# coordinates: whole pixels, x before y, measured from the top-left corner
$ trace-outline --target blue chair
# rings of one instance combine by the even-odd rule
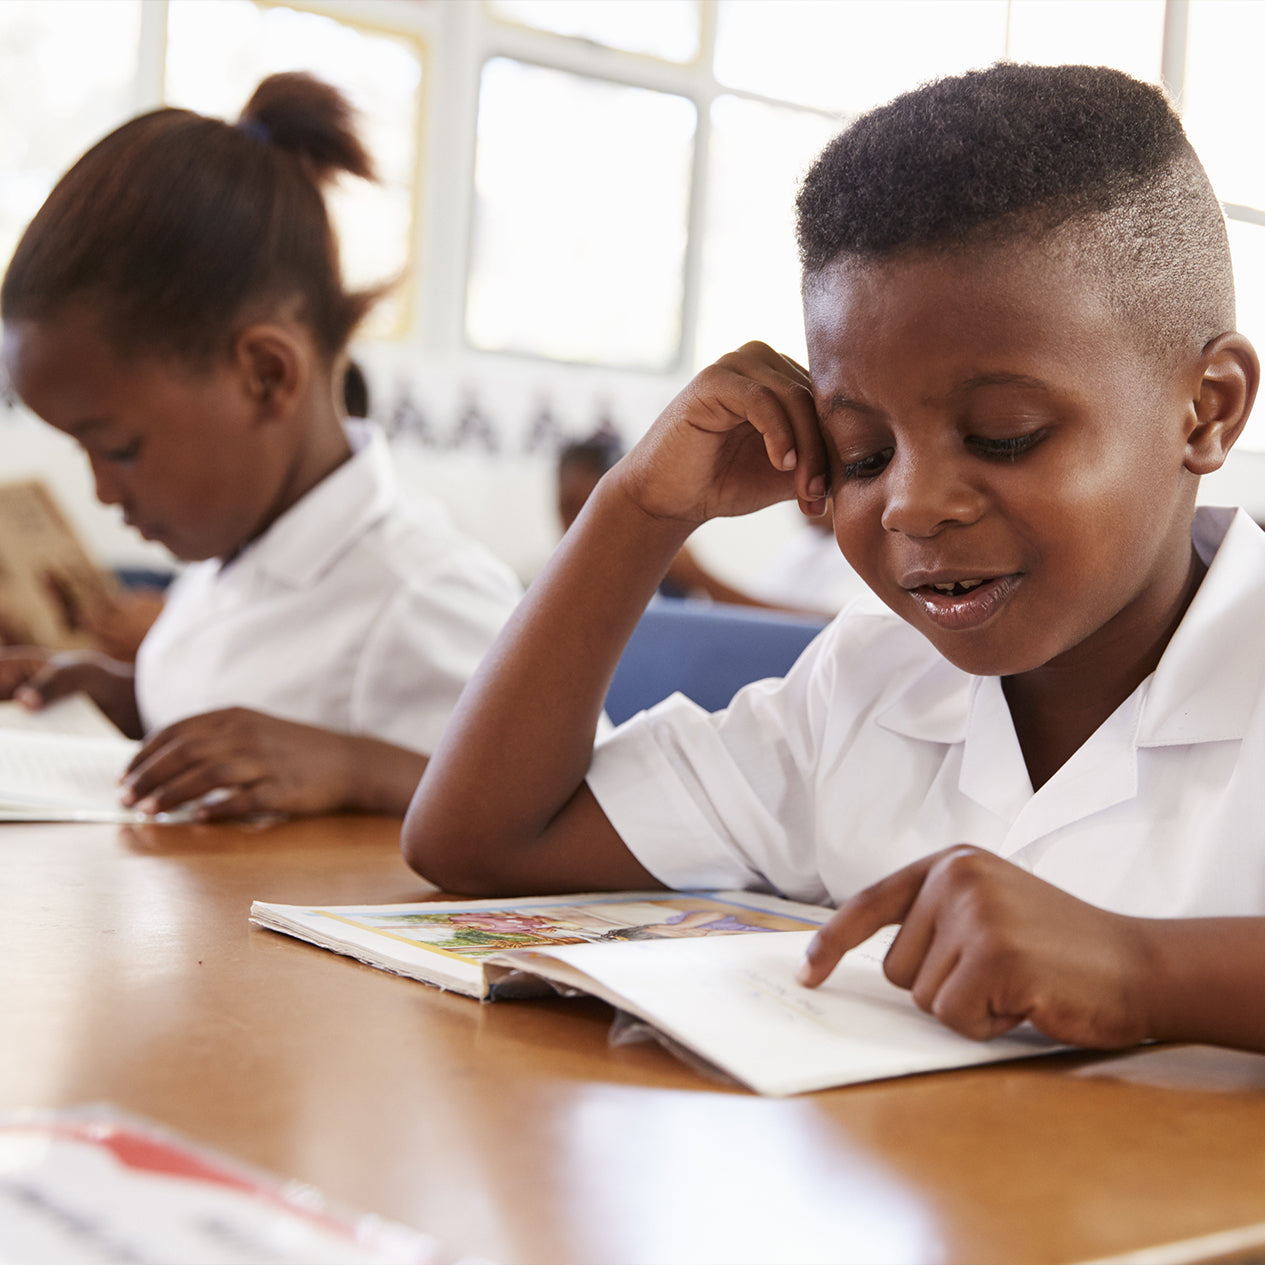
[[[661,597],[646,608],[616,668],[606,699],[606,713],[617,724],[678,690],[711,712],[726,707],[740,687],[754,680],[783,676],[827,621],[760,609]]]

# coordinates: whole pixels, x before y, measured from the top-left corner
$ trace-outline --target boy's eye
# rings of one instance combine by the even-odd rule
[[[124,445],[103,451],[102,456],[107,460],[116,464],[129,464],[135,461],[141,451],[141,440],[136,438]]]
[[[980,436],[970,436],[966,441],[968,447],[978,455],[991,459],[1014,461],[1035,447],[1044,437],[1044,432],[1038,431],[1010,437],[992,438]]]
[[[861,479],[872,478],[882,473],[891,460],[894,451],[890,446],[877,452],[854,461],[844,463],[842,467],[842,474],[845,479]]]

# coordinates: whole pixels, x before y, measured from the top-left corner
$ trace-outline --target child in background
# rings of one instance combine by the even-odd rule
[[[954,1030],[984,1039],[1027,1020],[1057,1041],[1116,1048],[1148,1038],[1198,1040],[1265,1050],[1265,651],[1265,537],[1242,511],[1194,509],[1200,476],[1219,468],[1247,419],[1261,373],[1254,349],[1236,330],[1230,256],[1220,204],[1161,91],[1107,68],[1002,65],[922,87],[857,120],[820,155],[797,200],[810,371],[754,343],[699,374],[601,484],[468,689],[408,811],[403,840],[409,862],[441,885],[467,893],[756,886],[842,907],[809,948],[799,979],[817,986],[843,953],[886,924],[902,924],[886,959],[887,975]],[[624,642],[669,563],[697,523],[792,497],[814,515],[831,496],[838,545],[877,597],[850,607],[820,635],[783,682],[752,684],[714,716],[676,697],[633,719],[592,750],[603,693]]]
[[[340,93],[306,75],[285,74],[262,81],[237,125],[165,108],[130,121],[93,147],[60,181],[19,242],[0,291],[5,363],[15,390],[32,410],[79,442],[91,464],[100,501],[120,506],[126,521],[188,562],[140,647],[135,668],[98,656],[9,652],[0,667],[0,696],[16,695],[35,706],[73,690],[86,691],[126,734],[148,737],[124,780],[123,801],[157,813],[201,799],[200,817],[356,810],[402,812],[461,688],[520,595],[515,577],[479,546],[457,535],[436,503],[401,503],[382,433],[344,422],[341,388],[347,340],[376,295],[345,292],[321,187],[342,172],[370,179],[373,171]]]

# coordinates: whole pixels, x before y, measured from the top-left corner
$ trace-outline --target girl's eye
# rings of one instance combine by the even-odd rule
[[[855,461],[844,463],[842,467],[842,474],[845,479],[861,479],[872,478],[882,473],[892,458],[894,450],[889,447]]]
[[[976,454],[986,458],[1007,461],[1014,461],[1034,448],[1044,437],[1044,432],[1038,431],[1016,436],[997,438],[972,436],[967,439],[967,444]]]
[[[104,451],[102,455],[109,461],[116,464],[132,464],[138,456],[141,449],[141,440],[137,438],[124,445],[114,449]]]

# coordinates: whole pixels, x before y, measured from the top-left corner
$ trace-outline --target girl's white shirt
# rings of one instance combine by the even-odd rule
[[[458,695],[522,594],[514,573],[481,545],[458,533],[440,503],[420,496],[401,500],[386,439],[373,425],[348,424],[354,455],[313,489],[227,566],[216,560],[190,565],[173,584],[158,620],[143,641],[136,663],[136,694],[147,734],[186,717],[236,705],[323,727],[368,735],[428,754],[433,750]]]

